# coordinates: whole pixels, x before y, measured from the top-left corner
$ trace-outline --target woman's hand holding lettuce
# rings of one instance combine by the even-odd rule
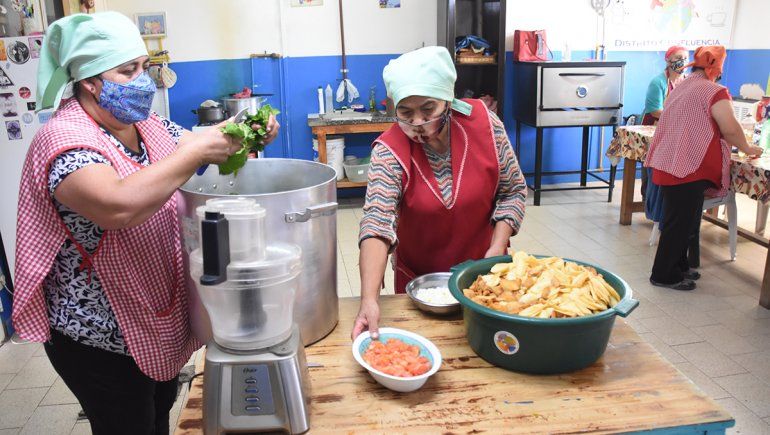
[[[224,126],[221,131],[241,141],[242,148],[234,154],[224,163],[219,165],[219,174],[226,175],[233,173],[237,174],[238,170],[244,166],[248,158],[249,152],[259,152],[263,150],[265,146],[264,139],[268,135],[267,126],[271,116],[279,114],[279,111],[266,104],[260,108],[256,114],[247,116],[242,122],[236,123],[230,122]]]

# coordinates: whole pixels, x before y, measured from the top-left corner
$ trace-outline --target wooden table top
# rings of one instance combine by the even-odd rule
[[[312,118],[308,118],[307,122],[309,127],[323,127],[340,126],[362,124],[377,124],[386,123],[391,124],[396,122],[396,118],[379,112],[374,114],[370,114],[366,113],[362,114],[354,114],[347,118],[326,118],[320,117]]]
[[[429,316],[417,310],[405,295],[381,296],[381,326],[392,326],[416,332],[432,340],[442,352],[443,366],[419,391],[405,394],[392,392],[377,384],[352,356],[350,333],[359,302],[358,298],[340,299],[340,323],[330,335],[306,349],[308,362],[323,365],[309,368],[312,386],[310,433],[575,433],[590,432],[607,433],[698,426],[700,430],[726,428],[734,424],[731,416],[698,389],[630,328],[621,318],[617,319],[606,354],[591,367],[571,374],[543,376],[519,374],[494,367],[475,355],[466,342],[462,319]],[[202,377],[194,379],[187,402],[182,410],[175,435],[202,434]],[[197,364],[198,372],[203,370],[202,356]]]

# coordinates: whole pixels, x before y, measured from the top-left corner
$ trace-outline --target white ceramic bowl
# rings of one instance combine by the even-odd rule
[[[366,331],[359,335],[352,344],[352,353],[357,362],[368,371],[375,380],[388,389],[399,392],[409,392],[416,391],[424,385],[428,378],[438,371],[443,361],[439,350],[431,341],[417,334],[408,331],[395,328],[384,327],[379,329],[379,336],[381,341],[393,338],[401,340],[408,344],[419,346],[421,350],[420,354],[428,359],[432,364],[431,370],[421,375],[410,377],[399,377],[386,374],[370,366],[363,358],[363,354],[371,342],[370,332]]]

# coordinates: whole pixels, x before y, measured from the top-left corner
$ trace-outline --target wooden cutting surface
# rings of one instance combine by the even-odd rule
[[[444,361],[440,370],[417,392],[405,394],[392,392],[377,384],[352,357],[350,332],[359,304],[359,298],[340,299],[340,322],[336,329],[326,338],[306,349],[308,362],[323,366],[309,368],[312,385],[310,433],[441,433],[445,434],[484,433],[609,433],[650,430],[666,433],[694,431],[719,433],[734,423],[730,415],[704,394],[645,342],[621,318],[617,319],[607,351],[601,359],[589,368],[571,374],[544,376],[519,374],[494,367],[475,355],[466,342],[463,321],[458,317],[448,319],[426,315],[416,309],[406,295],[381,296],[381,326],[391,326],[416,332],[432,340],[441,351]],[[202,434],[202,377],[194,380],[176,429],[175,435]],[[203,370],[202,355],[197,364],[198,372]]]

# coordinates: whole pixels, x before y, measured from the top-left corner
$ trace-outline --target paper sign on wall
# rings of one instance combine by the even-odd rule
[[[607,50],[664,51],[670,46],[679,45],[692,49],[705,45],[723,45],[729,48],[736,7],[736,0],[622,0],[612,3],[606,12],[606,39],[605,44]]]
[[[292,7],[302,7],[319,6],[323,5],[323,0],[291,0],[290,2]]]

